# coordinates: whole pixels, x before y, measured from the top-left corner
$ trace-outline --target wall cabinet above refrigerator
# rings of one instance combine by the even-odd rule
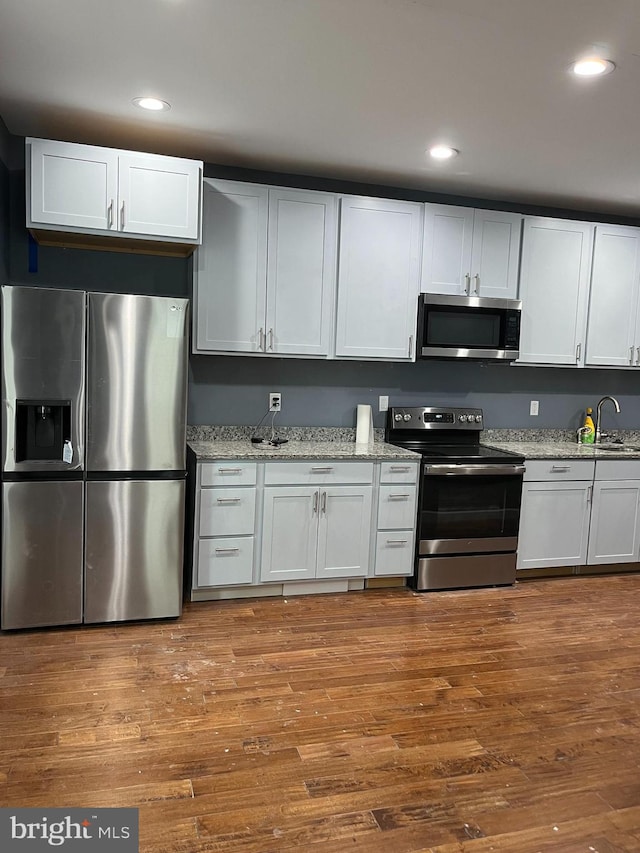
[[[79,245],[89,248],[116,248],[162,254],[190,254],[200,241],[201,231],[200,225],[202,162],[170,157],[41,139],[26,138],[26,225],[43,245]]]

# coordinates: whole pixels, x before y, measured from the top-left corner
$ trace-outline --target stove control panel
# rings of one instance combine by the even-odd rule
[[[479,431],[483,429],[483,414],[481,409],[471,408],[415,407],[393,407],[388,410],[387,429],[393,431],[403,429],[419,430],[444,429],[450,430],[454,429]]]

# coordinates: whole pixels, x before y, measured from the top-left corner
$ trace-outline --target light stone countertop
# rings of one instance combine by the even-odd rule
[[[278,447],[251,444],[249,438],[240,440],[189,440],[187,443],[200,462],[213,459],[270,460],[278,459],[288,461],[310,459],[340,459],[358,461],[380,461],[393,460],[420,461],[421,455],[383,442],[374,442],[364,445],[357,444],[353,441],[349,442],[329,441],[310,441],[292,440]]]
[[[575,442],[546,441],[482,441],[483,445],[494,447],[524,456],[526,460],[545,459],[584,459],[588,460],[619,459],[640,459],[640,442],[631,446],[606,444],[601,446],[591,445],[579,445]]]

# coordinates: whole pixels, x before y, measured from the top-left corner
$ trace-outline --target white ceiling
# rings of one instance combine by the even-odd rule
[[[640,0],[0,0],[0,114],[11,133],[170,153],[223,164],[371,182],[442,192],[640,216]],[[570,62],[596,46],[618,64],[615,72],[598,80],[579,80],[566,72]],[[444,140],[461,150],[460,156],[446,164],[431,164],[424,155],[427,145]],[[132,97],[152,94],[173,104],[169,113],[148,114],[131,105]]]

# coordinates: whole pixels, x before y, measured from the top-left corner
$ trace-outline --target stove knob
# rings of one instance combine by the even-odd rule
[[[403,420],[403,416],[399,413],[397,413],[396,415],[395,413],[394,419],[397,423],[398,422]]]
[[[465,414],[461,414],[459,417],[459,422],[463,423],[467,421],[467,417]]]
[[[475,420],[478,424],[479,423],[482,421],[482,416],[478,414],[478,415],[475,416]]]
[[[409,422],[410,421],[412,417],[411,414],[407,413],[404,416],[404,420],[405,422]]]

